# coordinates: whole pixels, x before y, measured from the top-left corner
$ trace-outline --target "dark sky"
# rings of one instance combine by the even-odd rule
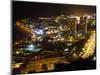
[[[36,18],[42,16],[50,17],[53,16],[62,15],[60,14],[68,15],[72,15],[81,16],[85,14],[92,14],[96,12],[96,7],[94,6],[88,6],[84,5],[86,6],[80,5],[75,5],[61,4],[43,3],[31,2],[15,1],[12,3],[13,11],[12,9],[13,15],[13,20],[15,21],[19,19],[27,18],[31,17],[32,18]]]

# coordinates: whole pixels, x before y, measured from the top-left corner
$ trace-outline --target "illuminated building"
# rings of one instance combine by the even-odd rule
[[[68,18],[67,22],[68,20],[67,25],[69,29],[68,28],[69,32],[67,32],[71,34],[69,35],[76,35],[77,33],[77,19],[75,18]]]
[[[91,16],[90,16],[87,21],[88,21],[87,26],[88,31],[89,30],[97,28],[96,27],[96,19],[95,15]]]
[[[87,17],[80,17],[80,25],[78,25],[78,33],[87,34]]]
[[[61,15],[62,16],[57,16],[57,19],[56,17],[55,22],[57,22],[59,26],[59,28],[61,31],[65,31],[67,35],[70,35],[75,36],[77,33],[77,18],[75,16],[71,16]]]

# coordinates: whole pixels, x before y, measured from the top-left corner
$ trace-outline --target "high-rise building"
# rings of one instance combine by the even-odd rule
[[[72,36],[77,34],[77,25],[76,27],[77,23],[77,20],[75,16],[71,16],[61,15],[62,16],[58,16],[55,20],[59,25],[59,26],[63,28],[64,31],[66,31],[66,35],[72,35]]]
[[[67,32],[71,34],[69,35],[76,35],[77,33],[77,19],[75,18],[68,18],[67,20],[67,24],[69,32]]]
[[[80,17],[80,24],[78,26],[78,32],[83,34],[87,34],[87,17]]]

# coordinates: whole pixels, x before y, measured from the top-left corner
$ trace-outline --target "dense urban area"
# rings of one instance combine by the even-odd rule
[[[96,67],[96,17],[95,13],[91,15],[76,16],[74,15],[61,15],[49,17],[39,17],[35,19],[31,18],[24,18],[16,21],[13,25],[13,42],[12,58],[12,66],[13,74],[18,74],[22,73],[22,74],[26,73],[31,73],[48,72],[65,71],[80,70],[91,69],[95,69]],[[15,35],[18,33],[14,33],[16,31],[18,31],[23,34],[21,35],[17,35],[17,37]],[[18,39],[16,40],[15,38],[21,38],[23,35],[23,38],[22,39]]]

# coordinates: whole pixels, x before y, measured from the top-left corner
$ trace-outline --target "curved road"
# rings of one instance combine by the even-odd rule
[[[91,31],[92,34],[91,35],[87,42],[85,43],[83,49],[82,48],[83,52],[81,52],[80,57],[84,59],[88,58],[89,56],[93,55],[93,54],[95,51],[96,42],[95,38],[96,34],[95,36],[95,31]]]

